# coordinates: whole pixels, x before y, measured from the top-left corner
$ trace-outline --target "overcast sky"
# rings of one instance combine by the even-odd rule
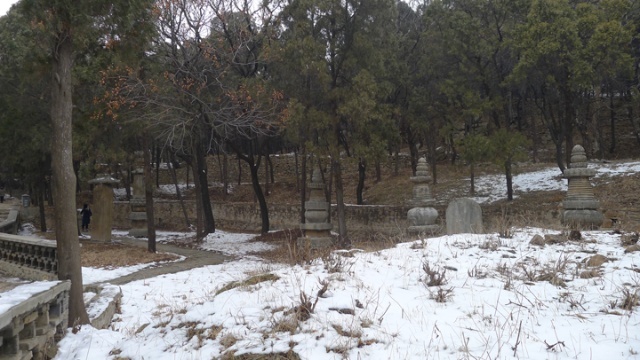
[[[8,10],[10,9],[11,5],[17,2],[17,0],[0,0],[0,16],[3,15],[5,15]]]

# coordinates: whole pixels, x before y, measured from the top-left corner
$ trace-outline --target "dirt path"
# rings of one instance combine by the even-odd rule
[[[142,269],[136,272],[114,279],[109,280],[104,282],[116,285],[121,285],[133,281],[151,278],[161,275],[175,273],[209,265],[218,265],[233,258],[215,252],[192,249],[166,244],[157,244],[157,250],[162,252],[173,253],[186,257],[183,261],[174,262],[162,264],[154,267]],[[127,238],[113,237],[113,241],[120,242],[127,245],[142,247],[146,248],[147,244],[145,241],[134,240]]]

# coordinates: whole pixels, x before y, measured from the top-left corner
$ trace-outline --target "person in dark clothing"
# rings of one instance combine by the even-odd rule
[[[92,213],[91,209],[88,206],[88,204],[84,204],[82,209],[81,212],[82,220],[81,227],[82,231],[88,231],[88,226],[89,226]]]

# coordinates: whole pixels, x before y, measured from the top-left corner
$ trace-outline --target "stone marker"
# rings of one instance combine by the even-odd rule
[[[330,233],[332,225],[329,221],[329,204],[325,201],[324,190],[324,186],[319,169],[314,169],[312,176],[312,180],[308,187],[310,189],[309,200],[305,202],[305,222],[299,226],[303,232],[303,237],[297,239],[297,247],[306,253],[310,250],[332,247],[333,243]]]
[[[145,194],[144,173],[142,169],[137,169],[132,172],[133,178],[133,193],[130,202],[131,211],[129,217],[131,223],[131,227],[128,233],[128,235],[136,237],[148,237],[148,232],[147,219]]]
[[[482,210],[479,204],[468,198],[461,198],[455,199],[448,205],[446,212],[446,226],[448,235],[463,233],[474,233],[478,234],[483,233],[482,214]]]
[[[427,163],[425,158],[420,158],[417,165],[416,176],[409,178],[415,184],[413,188],[413,196],[409,204],[416,206],[408,211],[407,216],[410,225],[407,230],[409,234],[414,235],[427,234],[432,234],[438,230],[438,225],[435,224],[438,214],[437,210],[430,206],[436,202],[431,195],[430,189],[428,183],[430,179],[428,169]]]
[[[573,229],[596,229],[600,227],[604,220],[603,214],[598,210],[599,206],[599,202],[595,197],[589,178],[595,175],[596,171],[592,169],[587,169],[588,165],[585,151],[582,146],[577,145],[573,147],[571,155],[571,161],[568,168],[564,172],[563,177],[568,178],[568,187],[567,196],[563,203],[564,210],[561,218],[562,224],[570,227]]]
[[[95,185],[93,189],[93,200],[94,202],[92,211],[93,215],[92,219],[93,227],[92,225],[91,239],[96,241],[107,242],[111,242],[111,236],[113,217],[113,203],[114,201],[113,186],[120,181],[107,175],[100,175],[95,179],[89,180],[89,184]]]

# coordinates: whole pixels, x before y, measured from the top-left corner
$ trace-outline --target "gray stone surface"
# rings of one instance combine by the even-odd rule
[[[595,170],[588,169],[588,165],[585,151],[583,147],[579,145],[575,145],[571,154],[571,161],[569,168],[565,169],[563,176],[568,180],[568,186],[567,195],[563,203],[562,224],[573,229],[593,229],[598,228],[604,223],[604,216],[599,210],[599,202],[595,197],[589,178],[596,174]]]
[[[425,158],[420,158],[417,165],[416,176],[409,178],[415,184],[412,192],[413,196],[409,203],[415,207],[410,209],[407,213],[407,219],[409,223],[407,231],[410,235],[433,234],[440,228],[436,223],[438,212],[435,208],[429,206],[436,204],[432,196],[428,182],[430,181],[428,166]]]
[[[319,169],[314,169],[312,176],[312,181],[308,186],[309,190],[309,199],[305,204],[305,223],[300,224],[300,228],[303,232],[303,237],[297,239],[296,246],[302,251],[306,253],[312,250],[327,248],[334,245],[330,234],[333,225],[329,221],[330,214],[329,211],[329,204],[325,201],[324,192],[324,185]]]
[[[94,185],[93,194],[94,205],[92,210],[93,214],[90,227],[92,229],[91,234],[92,240],[104,242],[110,242],[111,240],[112,225],[113,219],[113,186],[117,184],[119,181],[110,177],[110,176],[103,175],[95,179],[89,180],[89,183]]]
[[[461,198],[455,199],[448,205],[446,212],[446,226],[448,235],[463,233],[475,233],[479,234],[484,232],[482,220],[482,209],[478,203],[468,198]]]
[[[148,237],[148,225],[146,209],[144,174],[143,169],[137,169],[132,172],[133,178],[133,192],[131,200],[130,199],[131,212],[129,216],[130,224],[130,228],[129,235],[136,237]]]
[[[63,281],[54,285],[48,290],[35,294],[28,299],[10,308],[0,315],[0,359],[16,359],[20,360],[31,359],[42,359],[52,357],[56,354],[48,353],[48,349],[56,347],[46,346],[52,344],[64,335],[68,319],[68,294],[70,287],[70,281]]]

